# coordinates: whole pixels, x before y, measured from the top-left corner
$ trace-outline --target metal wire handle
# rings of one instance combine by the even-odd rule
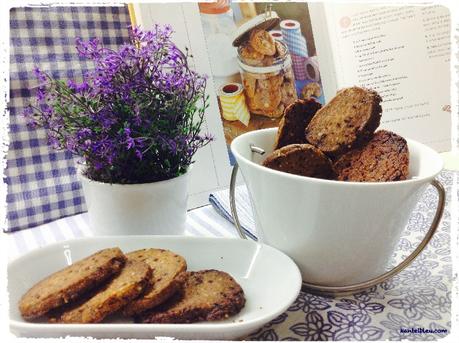
[[[232,171],[230,183],[230,207],[233,220],[239,235],[243,239],[247,239],[247,237],[243,230],[238,217],[236,206],[235,191],[238,168],[238,164],[235,161]],[[258,154],[262,155],[266,152],[261,148],[257,147],[252,144],[250,146],[251,151]]]
[[[389,271],[369,280],[355,284],[340,286],[331,286],[309,283],[303,281],[302,287],[302,291],[324,295],[331,295],[338,296],[356,293],[372,287],[385,281],[399,273],[407,267],[425,248],[433,236],[437,229],[444,211],[445,201],[445,190],[441,183],[434,179],[430,184],[435,187],[438,193],[438,200],[436,212],[429,229],[420,243],[412,253],[408,256],[399,264]],[[240,238],[247,239],[239,220],[236,207],[235,190],[236,180],[238,169],[238,165],[236,162],[233,167],[230,184],[230,205],[232,217]],[[251,146],[251,151],[260,153],[256,147]]]

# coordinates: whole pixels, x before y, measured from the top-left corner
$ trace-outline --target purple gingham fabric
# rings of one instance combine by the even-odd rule
[[[292,64],[294,75],[296,80],[306,80],[307,78],[307,74],[306,65],[307,57],[304,57],[293,54],[291,54]]]
[[[85,39],[96,37],[107,47],[115,48],[128,40],[129,15],[127,7],[68,7],[15,8],[10,10],[10,124],[9,128],[10,142],[7,158],[6,181],[8,186],[7,203],[7,227],[4,231],[13,231],[39,225],[63,217],[85,211],[86,209],[80,185],[76,177],[76,170],[71,154],[61,151],[54,151],[47,146],[46,134],[43,129],[29,129],[20,114],[35,94],[31,88],[38,84],[32,72],[33,67],[37,66],[41,69],[60,79],[79,78],[91,67],[90,63],[78,57],[74,44],[76,36]]]

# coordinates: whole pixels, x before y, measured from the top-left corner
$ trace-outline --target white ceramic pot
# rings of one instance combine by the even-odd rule
[[[262,242],[278,248],[294,259],[301,271],[304,282],[321,285],[340,286],[362,282],[376,277],[384,272],[414,207],[429,184],[442,169],[442,160],[438,153],[422,144],[407,139],[410,155],[409,179],[404,181],[375,183],[344,182],[306,177],[281,172],[260,166],[265,157],[253,152],[250,145],[264,149],[268,155],[273,149],[277,128],[248,132],[238,137],[231,143],[231,150],[235,157],[245,180],[251,199],[257,232]]]
[[[82,185],[89,216],[90,226],[95,235],[148,235],[152,234],[169,235],[178,235],[183,234],[185,226],[187,206],[187,195],[188,173],[172,179],[158,182],[139,184],[112,184],[93,181],[82,174],[80,169],[79,175]]]

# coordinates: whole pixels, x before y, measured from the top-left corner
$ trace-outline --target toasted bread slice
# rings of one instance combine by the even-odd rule
[[[120,274],[115,277],[104,287],[99,290],[88,299],[82,303],[77,303],[69,308],[64,310],[59,316],[51,319],[51,321],[66,323],[96,323],[100,322],[107,316],[117,311],[141,294],[150,283],[152,274],[152,270],[146,263],[138,261],[132,261],[128,259]]]
[[[245,304],[245,299],[243,291],[239,284],[227,273],[215,270],[207,270],[196,272],[187,272],[185,281],[182,292],[178,294],[171,300],[150,311],[147,311],[135,318],[137,322],[148,323],[189,323],[201,321],[211,321],[226,318],[239,312]]]
[[[382,100],[380,96],[374,91],[358,87],[351,87],[339,91],[335,97],[327,104],[318,111],[306,128],[305,133],[307,141],[318,148],[323,152],[331,157],[335,157],[363,144],[369,140],[379,125],[382,111],[380,104]]]
[[[317,111],[321,108],[321,104],[312,99],[308,100],[297,100],[285,109],[283,117],[279,125],[278,133],[276,138],[275,149],[279,149],[290,144],[302,144],[306,143],[305,133],[305,129]]]
[[[59,271],[52,274],[35,285],[22,296],[19,303],[19,309],[22,316],[26,319],[32,319],[40,316],[55,308],[70,302],[76,299],[86,292],[98,286],[112,276],[120,271],[127,259],[119,248],[111,248],[99,251]]]
[[[409,161],[409,153],[406,140],[402,137],[394,133],[384,130],[380,130],[374,134],[373,138],[364,146],[358,149],[350,151],[339,158],[334,165],[335,169],[338,174],[338,180],[344,181],[373,182],[395,181],[404,180],[408,177]]]
[[[187,269],[187,265],[184,258],[170,251],[161,249],[143,249],[126,254],[129,260],[141,261],[147,263],[153,271],[152,276],[151,285],[147,291],[141,296],[131,302],[123,309],[123,313],[128,316],[145,311],[158,305],[166,301],[180,289],[184,281],[184,273]]]
[[[323,154],[320,150],[309,144],[291,144],[276,150],[267,157],[263,163],[263,165],[269,168],[288,173],[304,176],[329,179],[335,178],[335,174],[333,170],[332,163],[328,157]]]

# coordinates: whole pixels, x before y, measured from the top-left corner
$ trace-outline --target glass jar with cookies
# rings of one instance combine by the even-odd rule
[[[275,12],[270,11],[254,18],[240,27],[233,45],[237,47],[240,71],[244,87],[246,102],[251,113],[272,118],[278,118],[282,116],[285,108],[296,100],[297,96],[291,58],[287,47],[283,42],[275,40],[268,31],[276,26],[280,20]]]

